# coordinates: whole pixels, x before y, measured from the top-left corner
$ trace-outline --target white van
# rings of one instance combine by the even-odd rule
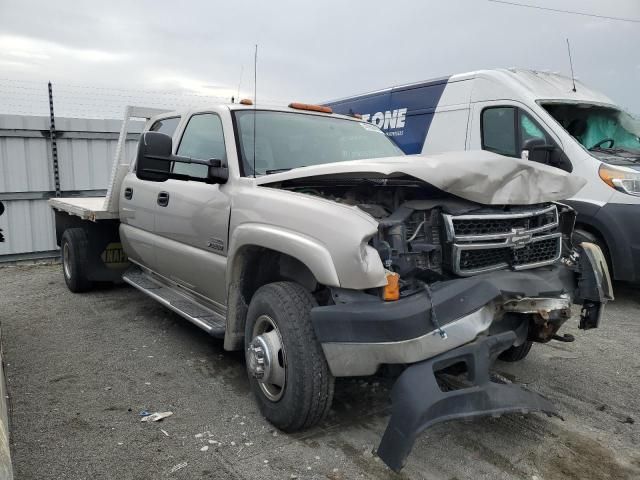
[[[357,115],[381,128],[408,154],[429,154],[455,150],[485,149],[508,156],[544,162],[574,173],[588,180],[587,184],[576,196],[565,201],[578,211],[577,237],[601,244],[609,259],[616,280],[640,282],[640,122],[632,117],[605,95],[589,88],[580,82],[561,75],[527,70],[499,69],[473,72],[391,88],[325,103],[337,113]]]

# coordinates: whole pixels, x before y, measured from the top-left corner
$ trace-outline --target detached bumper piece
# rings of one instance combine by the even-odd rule
[[[514,343],[516,336],[514,332],[509,331],[500,334],[483,338],[425,361],[410,366],[401,375],[392,390],[392,415],[377,452],[378,456],[394,471],[399,471],[403,467],[417,437],[424,430],[437,423],[454,419],[461,419],[515,412],[526,413],[533,411],[542,411],[550,416],[557,415],[557,411],[551,403],[539,395],[515,384],[503,384],[490,381],[489,368],[497,356]],[[466,364],[467,376],[471,385],[465,388],[449,391],[442,391],[434,373],[461,362]]]

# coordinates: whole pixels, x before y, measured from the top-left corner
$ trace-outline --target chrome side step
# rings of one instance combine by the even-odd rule
[[[123,275],[123,280],[199,327],[215,337],[223,338],[226,326],[226,320],[224,316],[207,307],[186,293],[182,292],[176,288],[167,284],[151,274],[145,272],[138,267],[134,266],[127,270]]]

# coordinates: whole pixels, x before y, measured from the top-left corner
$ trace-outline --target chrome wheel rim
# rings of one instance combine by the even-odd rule
[[[63,247],[63,253],[62,257],[63,263],[63,268],[65,276],[70,279],[71,277],[71,269],[69,257],[69,248],[68,243],[65,243]]]
[[[286,356],[281,335],[277,326],[273,319],[267,315],[261,315],[256,321],[253,328],[252,339],[247,349],[246,356],[248,373],[257,381],[264,396],[272,402],[276,402],[282,398],[286,384]]]

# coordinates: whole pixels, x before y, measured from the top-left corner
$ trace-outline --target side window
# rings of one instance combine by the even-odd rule
[[[157,121],[151,126],[150,131],[153,131],[165,134],[170,136],[174,136],[173,135],[177,127],[181,117],[175,117],[171,118],[162,119]]]
[[[507,156],[519,156],[516,143],[516,124],[515,119],[517,110],[513,107],[491,107],[483,110],[481,116],[481,124],[482,146],[483,149]]]
[[[184,132],[177,151],[177,155],[204,160],[215,159],[226,160],[226,152],[224,140],[222,123],[218,115],[209,113],[194,115],[189,121]],[[200,178],[206,178],[207,174],[207,167],[203,165],[175,163],[173,169],[173,173],[183,174]]]
[[[552,143],[548,135],[543,130],[537,122],[527,114],[521,110],[519,110],[519,127],[520,133],[519,144],[520,150],[526,141],[535,138],[544,140],[547,145]]]

